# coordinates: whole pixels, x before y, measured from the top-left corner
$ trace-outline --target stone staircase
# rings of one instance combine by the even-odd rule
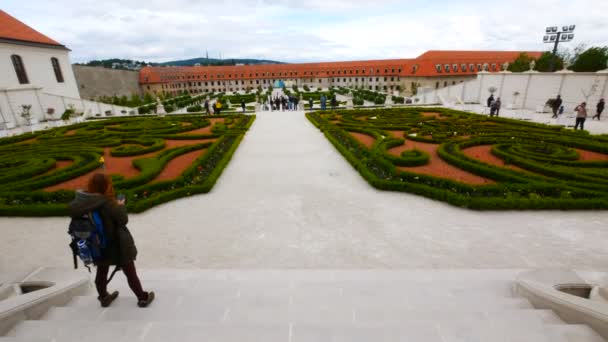
[[[551,310],[535,310],[526,299],[517,297],[513,291],[513,280],[518,272],[509,270],[492,271],[440,270],[401,271],[355,270],[340,271],[322,270],[241,270],[147,270],[139,273],[145,288],[156,291],[157,299],[146,309],[139,308],[122,275],[118,274],[109,288],[120,290],[120,296],[109,309],[99,307],[94,289],[90,289],[88,295],[75,297],[65,306],[53,307],[39,320],[28,320],[18,323],[0,342],[135,341],[214,341],[316,342],[395,341],[461,342],[528,342],[605,341],[586,325],[567,325]]]

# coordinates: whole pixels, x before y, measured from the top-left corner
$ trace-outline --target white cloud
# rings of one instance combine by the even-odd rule
[[[154,61],[162,61],[203,56],[208,49],[213,58],[220,53],[227,58],[247,57],[291,61],[345,60],[414,57],[429,49],[476,49],[545,50],[551,47],[542,43],[542,36],[545,25],[577,24],[575,45],[580,42],[596,45],[608,45],[608,2],[587,0],[568,1],[560,0],[511,1],[491,3],[470,0],[457,3],[442,0],[431,3],[423,0],[382,0],[373,2],[366,0],[248,0],[205,1],[187,0],[107,1],[81,0],[57,0],[53,1],[31,0],[26,3],[10,0],[3,9],[44,33],[65,44],[73,50],[72,59],[76,61],[115,57]]]

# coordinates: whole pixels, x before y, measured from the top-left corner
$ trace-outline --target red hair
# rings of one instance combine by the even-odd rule
[[[94,193],[101,194],[108,198],[109,200],[114,201],[115,199],[113,186],[111,178],[107,175],[102,173],[95,173],[91,178],[88,183],[88,193]]]

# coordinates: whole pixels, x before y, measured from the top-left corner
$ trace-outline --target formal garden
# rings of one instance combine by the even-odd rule
[[[105,172],[112,176],[116,194],[122,193],[126,195],[129,212],[141,212],[159,204],[179,198],[210,191],[256,116],[237,115],[205,117],[198,115],[172,115],[164,117],[126,117],[98,120],[90,120],[84,123],[6,138],[0,140],[0,216],[61,216],[67,214],[67,203],[74,198],[74,190],[86,188],[87,181],[94,172]]]
[[[501,118],[491,118],[443,108],[395,108],[387,109],[312,112],[307,114],[308,118],[373,187],[384,190],[408,192],[446,202],[456,206],[484,210],[533,209],[608,209],[608,135],[593,136],[583,131],[574,131],[561,127]]]

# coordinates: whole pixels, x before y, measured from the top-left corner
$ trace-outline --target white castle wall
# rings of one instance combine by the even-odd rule
[[[137,114],[137,109],[132,108],[101,103],[68,96],[60,96],[44,92],[39,88],[31,87],[17,90],[0,91],[0,123],[5,123],[7,127],[26,125],[27,123],[25,119],[21,117],[22,109],[22,105],[31,105],[31,119],[38,122],[45,121],[59,120],[66,109],[72,108],[78,113],[83,113],[83,118],[98,116],[104,117],[111,116],[121,116],[133,114]],[[48,114],[51,108],[54,114]]]
[[[563,104],[566,111],[572,111],[576,106],[585,100],[592,109],[600,98],[608,98],[608,72],[601,71],[596,73],[582,73],[566,72],[544,73],[533,72],[515,73],[504,72],[496,73],[489,73],[485,72],[479,73],[476,79],[439,89],[421,89],[418,97],[421,104],[455,104],[461,100],[467,103],[485,103],[490,94],[488,90],[491,86],[496,88],[495,97],[500,96],[503,106],[521,109],[536,110],[543,107],[548,99],[553,98],[560,94],[563,100]]]

